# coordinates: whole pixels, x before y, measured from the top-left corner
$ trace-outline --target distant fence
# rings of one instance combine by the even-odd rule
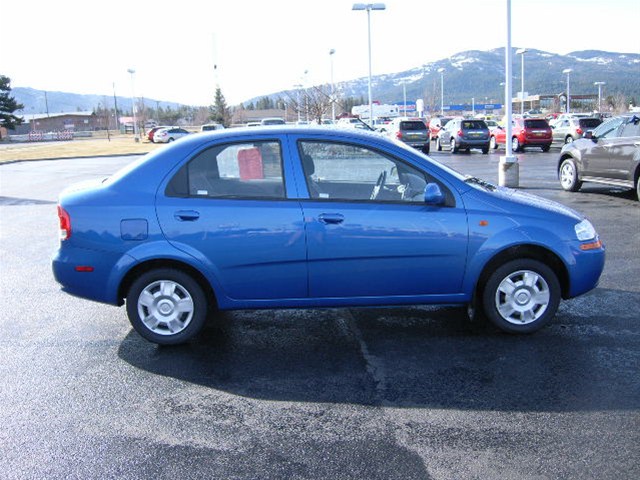
[[[76,132],[69,130],[65,130],[61,131],[47,132],[32,131],[27,134],[17,135],[8,135],[9,141],[22,143],[27,142],[65,141],[69,141],[75,138],[88,137],[92,137],[92,132],[88,131]]]

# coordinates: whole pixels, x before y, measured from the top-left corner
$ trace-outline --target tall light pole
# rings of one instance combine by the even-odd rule
[[[373,10],[385,10],[386,8],[385,4],[381,3],[371,3],[367,4],[361,3],[354,3],[351,10],[358,11],[366,10],[367,14],[368,36],[368,65],[369,69],[368,76],[368,89],[369,111],[369,121],[371,125],[373,125],[372,90],[372,69],[371,40],[370,13]]]
[[[329,51],[330,58],[331,86],[331,94],[332,116],[332,121],[335,122],[335,94],[334,77],[334,73],[333,56],[335,53],[335,49],[331,48]]]
[[[513,155],[512,142],[512,56],[513,54],[511,44],[511,0],[506,0],[506,23],[507,27],[506,31],[505,66],[505,91],[504,95],[505,99],[505,155],[500,157],[499,164],[499,185],[509,187],[518,187],[519,183],[519,166],[517,157]]]
[[[562,73],[567,75],[567,82],[566,80],[567,86],[567,98],[566,109],[566,113],[570,113],[570,75],[573,70],[569,68],[563,70]]]
[[[606,82],[598,81],[594,82],[594,83],[598,88],[598,112],[601,113],[601,89],[603,85],[606,85]]]
[[[407,109],[406,90],[406,81],[404,81],[402,82],[403,88],[403,103],[404,115],[406,118],[407,114]]]
[[[516,51],[516,54],[521,55],[521,99],[520,97],[521,103],[521,115],[525,114],[524,113],[524,55],[527,51],[527,49],[525,48],[521,48]]]
[[[443,68],[438,68],[437,71],[441,76],[441,116],[444,116],[444,86],[443,88],[444,83],[443,79],[444,77],[444,73],[445,69]]]
[[[135,98],[134,79],[135,69],[131,68],[127,70],[131,77],[132,99],[132,112],[133,116],[134,136],[134,141],[139,142],[138,130],[137,126],[136,113]]]

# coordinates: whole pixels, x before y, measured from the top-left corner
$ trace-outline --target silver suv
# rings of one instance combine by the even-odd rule
[[[402,141],[413,147],[421,149],[423,153],[428,154],[430,151],[430,138],[429,131],[425,122],[419,118],[412,118],[400,117],[394,119],[386,128],[387,135]]]
[[[566,117],[559,120],[551,125],[552,128],[553,142],[556,143],[566,144],[583,137],[586,132],[592,130],[597,127],[602,123],[601,119],[594,117]]]
[[[456,118],[448,122],[444,128],[439,132],[436,141],[436,147],[438,151],[442,151],[442,146],[445,145],[449,146],[451,153],[455,153],[462,149],[466,149],[468,151],[473,148],[481,149],[483,154],[488,154],[490,145],[490,134],[489,129],[484,120]]]

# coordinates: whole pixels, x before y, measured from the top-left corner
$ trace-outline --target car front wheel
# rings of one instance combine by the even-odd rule
[[[566,191],[570,191],[574,192],[580,190],[582,183],[578,178],[578,173],[574,161],[570,159],[566,159],[561,164],[559,177],[562,188]]]
[[[206,296],[199,284],[189,275],[181,271],[169,268],[152,270],[143,274],[135,280],[129,289],[126,300],[127,314],[132,325],[139,334],[148,340],[158,344],[167,345],[183,343],[195,336],[205,324],[208,306]]]
[[[545,326],[554,316],[559,306],[561,294],[560,284],[554,272],[544,264],[536,260],[530,259],[519,259],[507,262],[492,273],[487,281],[483,294],[483,304],[484,312],[489,320],[500,329],[509,333],[531,333]]]

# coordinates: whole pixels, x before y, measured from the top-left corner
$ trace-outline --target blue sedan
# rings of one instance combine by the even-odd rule
[[[53,261],[53,275],[67,293],[97,301],[126,307],[129,320],[140,335],[157,344],[176,344],[192,339],[218,310],[424,304],[468,305],[473,315],[485,317],[505,332],[530,334],[552,321],[561,300],[588,292],[596,286],[604,266],[605,250],[592,224],[580,214],[560,204],[459,174],[400,142],[373,133],[339,129],[282,127],[221,130],[187,137],[143,157],[104,181],[71,187],[61,194],[58,208],[61,242]]]

